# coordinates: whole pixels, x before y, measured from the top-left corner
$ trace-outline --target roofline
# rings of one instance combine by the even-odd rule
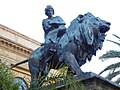
[[[12,33],[20,37],[25,39],[38,45],[42,44],[36,40],[33,39],[27,36],[16,31],[5,26],[1,24],[0,23],[0,28],[7,31],[8,32]]]

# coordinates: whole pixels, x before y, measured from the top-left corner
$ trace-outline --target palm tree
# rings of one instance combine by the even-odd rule
[[[102,71],[99,73],[101,74],[106,71],[109,71],[109,74],[105,77],[110,80],[111,80],[115,77],[119,76],[117,80],[115,82],[118,84],[120,84],[120,62],[117,63],[113,64],[112,64],[108,66]],[[99,59],[104,60],[102,61],[112,58],[120,58],[120,51],[114,50],[110,50],[106,52],[106,53],[99,57]],[[114,41],[110,40],[106,40],[118,45],[119,46],[120,46],[120,42],[119,42]],[[120,37],[114,34],[113,35],[113,36],[119,39],[119,41],[120,41],[120,38]],[[119,70],[118,71],[118,69],[119,69]]]
[[[15,77],[14,76],[8,66],[4,63],[0,61],[0,90],[19,90],[20,83],[14,82]],[[23,88],[22,90],[24,90]]]

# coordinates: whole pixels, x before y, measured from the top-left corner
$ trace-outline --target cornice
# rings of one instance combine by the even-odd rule
[[[29,41],[36,44],[36,45],[40,45],[41,43],[35,40],[24,35],[16,31],[5,26],[1,24],[0,23],[0,28],[8,32],[13,33],[13,34],[25,39],[28,41]]]
[[[18,66],[17,66],[14,68],[11,69],[14,70],[14,71],[22,73],[27,75],[30,76],[30,73],[28,69]],[[10,65],[13,66],[13,64]]]
[[[1,36],[0,37],[0,46],[8,49],[13,51],[18,52],[25,55],[29,55],[33,50],[24,46],[10,40]]]

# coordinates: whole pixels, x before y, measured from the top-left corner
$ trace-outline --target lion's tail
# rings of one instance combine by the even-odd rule
[[[25,60],[15,64],[16,65],[12,65],[11,69],[21,64],[28,62],[28,58],[27,60]]]

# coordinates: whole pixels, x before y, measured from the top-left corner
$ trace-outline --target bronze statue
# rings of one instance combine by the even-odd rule
[[[71,72],[76,74],[78,79],[83,78],[84,78],[84,72],[82,71],[80,67],[84,64],[85,64],[87,60],[90,61],[93,55],[96,55],[96,51],[100,49],[101,50],[102,49],[102,45],[105,39],[106,33],[110,28],[110,23],[104,20],[101,20],[101,19],[94,16],[90,13],[87,13],[83,15],[80,15],[72,21],[70,26],[66,29],[64,25],[65,25],[64,21],[61,19],[62,22],[58,22],[60,17],[53,17],[52,16],[54,12],[54,11],[53,7],[52,9],[49,9],[49,16],[47,11],[48,19],[44,19],[43,22],[43,28],[45,32],[45,42],[43,45],[32,52],[28,59],[15,65],[15,66],[28,61],[29,65],[29,69],[31,74],[31,83],[33,83],[35,85],[39,84],[37,83],[39,82],[34,79],[35,78],[41,75],[41,76],[47,74],[51,68],[55,68],[61,64],[66,64],[70,70]],[[50,64],[51,63],[53,64],[52,67],[48,68]],[[53,36],[51,35],[55,35],[55,39]],[[53,18],[53,22],[51,19]],[[51,8],[51,6],[48,7]]]
[[[66,24],[63,19],[59,16],[57,16],[53,17],[54,13],[54,10],[52,6],[50,5],[48,5],[45,9],[45,14],[49,17],[47,19],[43,19],[42,23],[43,29],[45,33],[44,38],[45,36],[45,44],[44,42],[45,53],[50,51],[55,52],[56,48],[56,42],[57,44],[59,40],[64,33],[65,33],[66,29],[65,24],[66,26]],[[48,45],[49,43],[49,49],[47,49],[48,47],[47,43]]]
[[[50,43],[48,42],[52,43],[50,42],[56,43],[58,38],[59,37],[63,35],[64,33],[62,32],[65,32],[66,28],[65,26],[66,24],[63,19],[59,16],[53,17],[54,13],[54,10],[52,6],[50,5],[48,5],[45,9],[45,13],[48,17],[48,18],[43,20],[42,23],[43,29],[45,33],[44,37],[45,35],[45,43]],[[57,35],[60,34],[62,35]]]

